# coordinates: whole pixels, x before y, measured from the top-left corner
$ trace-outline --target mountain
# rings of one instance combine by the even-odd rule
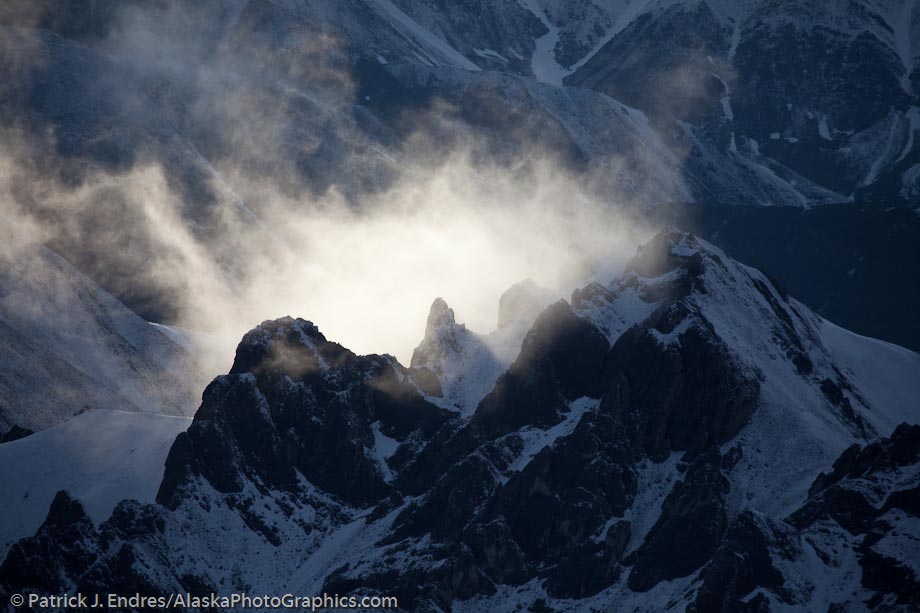
[[[4,366],[0,374],[0,430],[5,431],[14,426],[35,430],[50,427],[90,408],[181,415],[192,414],[197,399],[196,387],[203,376],[195,356],[158,329],[149,324],[51,250],[16,229],[9,219],[0,220],[0,349],[4,356]]]
[[[0,11],[0,123],[3,151],[25,170],[8,181],[10,205],[49,229],[45,243],[146,320],[180,323],[183,284],[160,270],[178,258],[150,226],[152,217],[180,228],[215,265],[207,273],[237,287],[252,261],[267,252],[282,260],[293,250],[280,237],[291,216],[278,211],[309,217],[317,200],[340,199],[359,211],[376,195],[447,167],[458,151],[468,154],[475,171],[506,171],[511,180],[529,181],[535,158],[572,177],[592,199],[655,224],[666,205],[695,203],[726,211],[730,206],[824,208],[815,231],[823,239],[836,235],[838,224],[853,224],[853,208],[916,210],[920,161],[917,145],[917,36],[920,11],[912,0],[858,0],[807,5],[779,0],[463,0],[363,0],[331,1],[210,0],[201,3],[70,1],[49,3],[13,2]],[[916,333],[909,316],[920,304],[909,290],[893,292],[888,305],[840,304],[842,296],[869,295],[845,274],[859,262],[840,273],[798,282],[801,259],[775,248],[770,271],[789,284],[808,306],[848,328],[916,349]],[[790,223],[776,239],[796,253],[810,253],[813,235]],[[741,240],[720,245],[732,256],[754,265]],[[886,253],[876,273],[902,265],[898,256]],[[871,241],[885,242],[892,228],[873,225]],[[165,195],[162,210],[151,210],[147,194]],[[49,182],[67,198],[47,198]],[[697,231],[687,219],[674,225]],[[889,306],[903,314],[889,320]],[[132,249],[109,249],[113,241]]]
[[[122,168],[150,152],[199,200],[210,189],[199,184],[215,167],[228,185],[246,191],[233,172],[256,176],[279,163],[318,192],[334,185],[355,195],[376,188],[399,172],[407,121],[417,131],[431,128],[418,115],[442,98],[459,108],[447,116],[478,130],[487,147],[501,147],[511,131],[523,145],[547,143],[567,157],[616,172],[618,161],[660,169],[650,177],[671,186],[667,192],[641,193],[642,206],[673,200],[792,206],[863,201],[913,206],[917,189],[917,63],[920,14],[912,0],[860,0],[844,4],[820,3],[808,7],[782,0],[565,0],[436,2],[432,0],[293,2],[211,0],[191,7],[182,3],[65,3],[43,18],[27,10],[0,15],[3,23],[33,28],[7,28],[5,89],[25,94],[4,96],[3,123],[38,114],[58,128],[59,154],[104,159]],[[99,97],[98,90],[83,88],[85,78],[119,78],[118,95],[97,101],[95,108],[111,108],[106,131],[89,108],[60,112],[73,104],[55,86],[63,72],[82,94]],[[242,133],[254,138],[247,151],[235,146]],[[245,121],[261,124],[261,135],[248,134]],[[158,33],[158,37],[131,36],[141,28]],[[20,57],[37,48],[41,62]],[[255,195],[239,194],[258,212]],[[247,83],[246,96],[227,83]]]
[[[148,594],[241,591],[396,595],[407,610],[663,610],[908,610],[918,604],[916,479],[920,461],[920,410],[920,354],[845,331],[817,316],[763,273],[740,264],[715,247],[686,233],[664,232],[640,249],[623,275],[609,284],[590,283],[539,311],[512,362],[470,412],[439,407],[416,381],[417,368],[406,369],[389,356],[358,356],[326,338],[308,321],[288,318],[265,322],[242,338],[231,371],[210,383],[195,418],[170,448],[155,505],[126,499],[98,526],[73,494],[59,492],[37,534],[12,545],[0,571],[3,592],[115,591]],[[418,361],[437,376],[436,364],[455,363],[472,374],[488,355],[463,350],[486,342],[458,325],[444,301],[435,301]],[[471,360],[449,362],[454,347]],[[534,293],[526,286],[510,295]]]
[[[649,116],[658,134],[682,160],[685,177],[697,201],[802,206],[858,200],[915,206],[918,154],[914,138],[917,127],[917,98],[920,10],[913,0],[861,1],[808,5],[780,0],[747,0],[739,3],[714,0],[538,0],[516,3],[478,1],[455,3],[448,9],[423,0],[402,0],[401,8],[485,69],[534,78],[549,85],[596,90]],[[506,18],[487,36],[482,30],[482,15],[496,11],[500,5]],[[539,28],[519,20],[521,6],[539,20]],[[520,53],[532,44],[531,63],[522,65]]]
[[[498,327],[490,334],[480,335],[457,323],[452,309],[440,297],[432,305],[427,322],[425,337],[412,354],[410,377],[430,402],[468,417],[474,412],[479,402],[519,353],[523,339],[540,312],[557,297],[555,292],[538,286],[530,279],[510,287],[499,299]]]
[[[0,488],[5,493],[0,506],[0,556],[5,556],[11,544],[36,532],[57,492],[64,489],[83,505],[88,515],[97,525],[108,519],[117,503],[126,498],[152,503],[162,476],[162,468],[170,447],[176,436],[190,426],[191,418],[144,413],[131,413],[101,409],[85,412],[62,423],[26,437],[0,445]]]
[[[920,286],[903,280],[920,275],[920,245],[915,238],[920,232],[920,218],[910,210],[853,204],[843,207],[817,207],[805,210],[787,207],[738,207],[698,206],[680,207],[671,222],[717,245],[738,260],[767,272],[782,281],[789,291],[822,316],[862,335],[889,341],[916,351],[920,350],[920,325],[913,306],[920,296]]]
[[[920,13],[912,1],[817,3],[807,6],[781,1],[724,2],[691,0],[684,2],[643,2],[628,24],[576,70],[564,82],[600,90],[661,120],[678,122],[682,134],[678,137],[699,161],[722,159],[725,163],[765,175],[774,175],[788,202],[843,201],[849,199],[911,203],[917,153],[913,143],[917,99],[912,82],[917,78],[915,33],[920,27]]]

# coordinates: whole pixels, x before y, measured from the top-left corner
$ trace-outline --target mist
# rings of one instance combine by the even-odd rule
[[[541,143],[522,143],[511,159],[494,160],[481,154],[489,146],[454,120],[450,104],[439,99],[399,120],[412,127],[399,146],[385,152],[355,131],[352,111],[357,90],[335,36],[310,34],[281,50],[246,43],[245,53],[199,41],[186,13],[148,13],[132,7],[112,23],[97,45],[125,76],[124,87],[103,92],[121,110],[151,114],[151,99],[166,109],[155,116],[157,131],[178,125],[177,136],[147,138],[144,125],[121,146],[132,154],[113,159],[62,154],[59,134],[8,124],[0,149],[5,178],[1,205],[9,224],[28,224],[37,236],[131,306],[163,301],[144,316],[186,332],[200,354],[208,378],[228,370],[241,335],[262,321],[288,315],[313,321],[327,337],[358,353],[389,353],[405,364],[423,336],[428,309],[435,298],[442,297],[471,329],[485,333],[496,328],[499,296],[513,284],[528,278],[565,296],[590,277],[615,275],[653,228],[630,213],[630,196],[604,180],[603,169],[576,170]],[[331,177],[320,188],[297,164],[327,146],[330,131],[342,142],[329,163]],[[266,78],[266,69],[294,48],[298,60]],[[189,87],[195,95],[173,103]],[[606,167],[619,167],[620,159],[609,159]]]

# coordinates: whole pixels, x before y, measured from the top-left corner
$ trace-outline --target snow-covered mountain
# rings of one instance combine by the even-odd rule
[[[920,76],[916,62],[920,24],[920,8],[911,0],[803,4],[781,1],[721,2],[692,0],[684,2],[638,2],[629,22],[564,81],[604,92],[663,121],[677,121],[681,128],[676,140],[691,148],[690,165],[718,163],[739,172],[771,177],[775,202],[790,204],[854,199],[914,203],[917,151],[914,145],[917,99],[913,84]],[[734,183],[734,179],[713,177],[715,185]]]
[[[704,202],[719,205],[811,205],[854,202],[915,208],[918,190],[916,69],[918,12],[913,1],[860,0],[809,4],[771,0],[473,0],[447,3],[431,0],[341,1],[210,0],[198,3],[62,2],[0,13],[4,42],[0,49],[0,125],[30,145],[15,151],[39,177],[57,177],[64,190],[96,176],[113,177],[144,194],[133,173],[152,165],[176,195],[169,209],[232,280],[264,245],[278,246],[277,228],[285,221],[270,215],[275,199],[337,194],[359,209],[367,194],[377,192],[464,149],[481,168],[512,167],[546,156],[579,179],[599,201],[652,213],[664,203]],[[136,202],[111,189],[61,211],[32,188],[12,190],[18,206],[52,227],[49,246],[146,319],[171,322],[177,310],[170,276],[156,274],[154,258],[107,248],[109,236],[155,256],[161,251],[154,240],[133,230],[146,222]],[[817,310],[846,291],[835,285],[807,302]],[[796,262],[784,262],[773,273],[796,271]],[[869,333],[854,317],[842,323]],[[911,339],[886,335],[905,345]]]
[[[716,0],[536,0],[518,3],[532,13],[543,26],[534,40],[532,27],[503,32],[505,45],[490,44],[491,69],[524,75],[557,87],[562,84],[599,91],[648,115],[674,151],[682,152],[686,173],[703,184],[693,194],[698,200],[743,203],[800,205],[857,200],[916,203],[918,150],[913,143],[916,129],[920,9],[913,0],[801,3],[770,0],[727,2]],[[451,19],[437,26],[445,39],[486,41],[476,30],[483,11],[495,9],[487,2],[463,2],[451,8]],[[494,62],[498,58],[511,57],[533,39],[531,66],[522,68],[519,61]],[[404,1],[405,11],[428,23],[429,3]],[[475,62],[481,49],[466,53]]]
[[[432,305],[427,322],[425,337],[413,353],[411,361],[411,378],[429,401],[448,410],[455,411],[468,418],[475,410],[477,405],[519,353],[523,339],[540,312],[558,297],[555,292],[538,286],[530,279],[510,287],[500,298],[497,329],[488,334],[478,334],[457,323],[452,309],[439,297]]]
[[[197,404],[198,390],[202,377],[194,355],[142,319],[59,256],[36,241],[18,233],[8,219],[0,218],[0,351],[4,357],[0,375],[0,432],[14,425],[32,430],[49,427],[90,409],[133,411],[190,416]]]
[[[190,426],[191,418],[145,413],[131,413],[107,410],[92,410],[30,436],[0,445],[0,489],[4,494],[0,501],[0,557],[4,557],[11,544],[34,533],[41,524],[56,493],[65,489],[81,504],[97,526],[110,517],[116,504],[126,498],[152,503],[162,476],[164,460],[175,437]]]
[[[886,338],[916,339],[884,306],[885,284],[909,284],[915,252],[906,248],[920,197],[920,5],[914,0],[738,0],[231,0],[12,2],[0,8],[0,221],[0,276],[0,603],[16,592],[396,594],[403,610],[908,611],[920,608],[918,476],[920,464],[920,354],[845,330],[821,317],[856,287],[872,289],[837,312],[867,311],[860,320],[887,318]],[[800,260],[836,257],[834,283],[796,278],[817,288],[805,307],[774,278],[691,234],[668,230],[649,241],[615,281],[588,283],[564,298],[525,281],[501,297],[496,331],[476,334],[439,298],[408,368],[389,355],[359,355],[328,339],[310,322],[290,317],[264,322],[241,339],[232,368],[199,393],[194,359],[174,330],[145,321],[171,321],[187,288],[168,272],[193,261],[233,291],[254,259],[256,273],[293,258],[281,231],[329,205],[359,217],[373,197],[449,163],[457,152],[484,178],[497,169],[516,181],[546,159],[592,199],[654,221],[689,203],[826,209],[902,207],[873,225],[842,216],[783,217],[777,225],[818,228],[792,250],[787,229],[765,245],[780,271],[807,269]],[[877,250],[851,240],[830,249],[814,235],[844,240],[840,222],[893,247]],[[759,218],[751,216],[738,239],[760,249]],[[730,235],[727,213],[710,220],[708,236]],[[41,242],[20,232],[35,225]]]
[[[915,504],[920,436],[920,420],[920,355],[850,333],[816,316],[772,280],[686,233],[660,233],[639,251],[623,275],[609,285],[590,284],[542,310],[525,336],[519,353],[470,415],[443,409],[428,400],[407,369],[388,356],[358,356],[325,338],[311,323],[290,318],[264,323],[243,338],[230,373],[212,382],[191,425],[171,446],[156,504],[122,501],[109,519],[97,527],[74,496],[61,491],[36,535],[14,544],[0,570],[0,589],[9,592],[106,591],[127,585],[143,593],[238,591],[396,595],[407,610],[623,609],[632,610],[907,610],[918,604],[914,555],[918,516]],[[419,360],[433,354],[425,348],[470,344],[444,304],[436,301]],[[479,389],[479,377],[453,380]],[[460,365],[476,374],[473,359]]]
[[[35,23],[60,32],[65,40],[42,30],[38,42],[11,30],[3,51],[16,67],[18,54],[46,45],[55,51],[39,71],[8,71],[6,88],[30,94],[4,98],[5,116],[38,112],[60,127],[68,155],[99,156],[128,163],[139,149],[123,136],[138,133],[138,113],[166,120],[157,139],[175,138],[174,150],[191,152],[189,161],[162,154],[186,183],[202,170],[196,154],[220,167],[229,155],[244,156],[249,173],[265,170],[265,161],[294,163],[290,169],[320,191],[331,185],[359,191],[382,182],[401,153],[401,122],[440,97],[460,105],[459,120],[487,126],[497,144],[514,128],[495,120],[502,107],[514,109],[523,121],[539,118],[524,145],[541,133],[539,120],[552,126],[552,147],[598,162],[611,158],[655,166],[664,183],[682,182],[685,190],[642,194],[642,205],[691,199],[732,204],[793,205],[868,200],[911,205],[917,190],[917,93],[920,14],[912,0],[864,0],[801,4],[777,0],[529,0],[289,2],[213,0],[190,7],[181,3],[117,9],[72,3],[69,27],[55,27],[56,20]],[[120,77],[121,95],[101,101],[112,108],[105,131],[88,128],[87,111],[60,113],[61,105],[72,105],[53,84],[61,71],[77,80],[100,73],[97,61]],[[631,135],[641,144],[603,136],[619,122],[609,106],[622,107],[630,123],[652,125]],[[263,134],[246,153],[233,146],[242,121],[260,123]],[[163,28],[161,40],[123,40],[138,25]],[[247,83],[252,95],[227,94],[227,81]],[[186,62],[167,62],[175,54]],[[164,134],[176,127],[181,136]]]

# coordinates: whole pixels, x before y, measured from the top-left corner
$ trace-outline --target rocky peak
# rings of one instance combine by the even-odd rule
[[[460,346],[459,336],[468,332],[463,324],[457,324],[454,312],[440,296],[432,303],[426,325],[425,337],[421,343],[414,351],[410,363],[412,368],[421,368],[426,367],[438,371],[438,362],[448,355],[457,352]]]
[[[684,232],[672,230],[666,230],[657,234],[647,243],[639,247],[636,254],[627,267],[627,272],[633,272],[645,278],[659,277],[691,262],[696,262],[705,254],[712,254],[711,250],[707,249],[704,243],[691,234]]]
[[[237,347],[235,359],[229,374],[253,373],[258,374],[271,369],[295,376],[303,376],[309,373],[316,373],[327,369],[329,364],[325,358],[335,358],[335,362],[340,362],[349,352],[337,344],[329,343],[316,326],[312,323],[299,318],[284,317],[277,320],[263,322],[245,335]]]
[[[386,481],[393,475],[387,461],[401,442],[421,431],[431,432],[445,420],[443,412],[425,401],[407,376],[405,368],[386,356],[358,356],[340,345],[327,341],[313,323],[300,319],[286,318],[265,322],[244,336],[230,374],[216,378],[205,391],[202,403],[189,430],[178,437],[166,461],[167,470],[156,500],[175,509],[200,477],[220,492],[227,494],[243,493],[251,482],[260,490],[273,490],[297,498],[302,493],[301,476],[328,493],[355,505],[364,506],[385,496],[391,489]],[[380,440],[387,442],[389,453],[381,457]]]
[[[480,400],[491,388],[497,378],[508,364],[500,358],[494,341],[504,340],[491,335],[480,335],[457,323],[454,313],[442,298],[437,298],[432,305],[427,322],[425,337],[413,353],[410,372],[414,382],[428,397],[444,408],[466,415],[471,414]]]
[[[503,293],[499,301],[498,326],[500,328],[515,324],[529,327],[541,312],[557,298],[554,291],[538,286],[532,279],[526,279],[510,287]]]

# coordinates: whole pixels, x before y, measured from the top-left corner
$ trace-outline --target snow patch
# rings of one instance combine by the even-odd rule
[[[564,416],[563,421],[546,430],[530,427],[520,430],[517,434],[524,442],[523,450],[510,467],[513,471],[523,470],[537,454],[545,448],[551,446],[555,441],[572,433],[585,413],[596,410],[600,404],[600,400],[587,397],[583,397],[569,403],[569,412]]]
[[[387,463],[387,461],[397,450],[400,444],[398,440],[389,437],[382,433],[380,421],[377,421],[372,424],[372,430],[374,438],[374,447],[370,450],[371,456],[377,463],[384,480],[389,483],[393,480],[394,474]]]
[[[559,39],[560,29],[550,21],[543,9],[541,9],[535,0],[519,0],[520,4],[540,20],[549,31],[535,41],[535,49],[531,61],[531,67],[535,77],[538,81],[552,85],[561,86],[564,78],[574,70],[567,70],[560,66],[555,56],[555,50]]]
[[[442,57],[453,65],[464,70],[481,71],[480,67],[475,64],[447,43],[422,26],[396,6],[389,0],[370,0],[382,13],[388,15],[393,21],[394,26],[401,26],[416,39],[439,53]]]
[[[826,140],[832,140],[828,125],[826,116],[822,116],[818,124],[818,128],[819,136]]]

